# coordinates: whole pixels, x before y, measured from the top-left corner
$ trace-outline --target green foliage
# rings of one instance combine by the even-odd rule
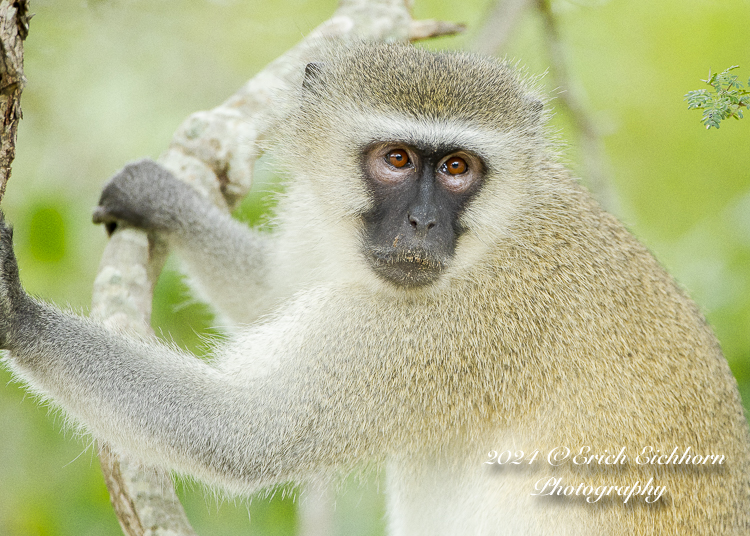
[[[730,67],[722,72],[713,74],[709,71],[708,79],[702,81],[715,89],[713,93],[705,89],[690,91],[684,96],[688,103],[688,109],[703,109],[702,121],[708,130],[713,127],[718,129],[722,120],[732,117],[739,119],[743,118],[742,107],[750,107],[750,90],[744,88],[743,84],[738,80],[738,76],[729,73],[740,66],[736,65]],[[750,78],[747,84],[750,88]]]
[[[31,215],[27,224],[28,228],[30,251],[34,258],[41,263],[58,263],[63,259],[66,253],[65,220],[58,205],[54,203],[42,203],[31,209]]]
[[[192,112],[217,106],[251,76],[330,15],[335,2],[320,0],[243,1],[35,0],[35,17],[25,47],[27,85],[23,97],[24,113],[11,180],[1,206],[14,226],[22,279],[30,293],[85,312],[107,234],[89,222],[103,182],[126,162],[163,152],[177,126]],[[619,213],[699,303],[717,334],[739,382],[745,404],[750,411],[750,198],[747,176],[750,154],[750,129],[738,129],[727,143],[720,132],[708,137],[690,126],[694,118],[665,104],[694,83],[684,65],[724,65],[727,51],[750,50],[750,14],[746,0],[685,0],[606,2],[558,0],[554,3],[574,76],[586,90],[592,111],[607,134],[604,144],[624,210]],[[0,536],[121,536],[89,437],[76,441],[74,431],[61,433],[63,418],[40,406],[0,367]],[[277,492],[273,500],[221,501],[189,481],[177,487],[198,534],[262,534],[293,535],[297,524],[290,499]],[[158,331],[182,347],[206,355],[204,336],[213,337],[217,323],[207,308],[193,299],[172,261],[157,286],[152,320]],[[338,488],[334,536],[374,536],[385,533],[383,481],[375,479]],[[467,22],[468,34],[429,45],[451,48],[470,42],[485,17],[491,0],[416,0],[414,16]],[[508,55],[540,74],[549,66],[541,36],[545,28],[530,9],[515,30]],[[234,214],[253,225],[273,222],[266,213],[279,189],[273,179],[263,180],[257,165],[251,195]],[[555,127],[573,141],[574,127],[557,112]],[[567,147],[569,162],[583,161],[574,142]],[[552,95],[557,86],[547,77]]]

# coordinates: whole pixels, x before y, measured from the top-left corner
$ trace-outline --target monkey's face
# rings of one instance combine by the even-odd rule
[[[282,221],[305,237],[330,276],[388,291],[440,292],[456,277],[464,279],[485,267],[491,250],[512,236],[513,226],[528,224],[523,215],[553,189],[534,169],[546,158],[543,105],[539,98],[506,63],[468,54],[436,53],[403,45],[347,44],[322,52],[321,61],[307,65],[289,110],[282,106],[275,139],[276,156],[294,179],[295,201],[287,206]]]
[[[479,157],[458,147],[419,147],[397,142],[371,144],[363,153],[363,174],[372,198],[372,207],[364,216],[364,253],[375,273],[387,281],[402,287],[420,287],[434,282],[446,268],[454,255],[457,240],[464,231],[460,223],[460,216],[465,206],[481,187],[484,174],[484,164]]]

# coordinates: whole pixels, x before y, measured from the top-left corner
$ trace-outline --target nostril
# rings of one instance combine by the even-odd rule
[[[416,231],[421,233],[430,231],[435,227],[437,223],[435,219],[428,216],[422,217],[409,213],[408,216],[408,220],[412,228]]]

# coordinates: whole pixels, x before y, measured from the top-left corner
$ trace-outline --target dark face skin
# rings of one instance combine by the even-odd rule
[[[395,142],[372,145],[364,151],[363,166],[364,176],[373,197],[374,207],[362,217],[365,224],[365,254],[375,272],[383,279],[401,287],[420,287],[434,282],[448,265],[455,251],[456,242],[463,231],[459,223],[460,216],[466,205],[481,187],[484,171],[483,163],[476,155],[454,147],[417,147]]]

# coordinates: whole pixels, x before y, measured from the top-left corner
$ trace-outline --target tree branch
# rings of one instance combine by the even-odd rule
[[[536,6],[544,21],[546,42],[550,59],[550,74],[560,90],[558,94],[559,101],[569,112],[578,133],[587,186],[606,210],[616,211],[619,206],[617,195],[611,183],[609,169],[600,132],[583,103],[578,90],[570,75],[559,30],[549,0],[536,0]]]
[[[250,189],[254,162],[260,154],[259,142],[265,137],[279,103],[270,100],[277,91],[300,83],[304,65],[315,57],[315,52],[333,38],[407,41],[414,33],[410,12],[410,0],[342,0],[334,15],[316,29],[301,42],[261,71],[225,102],[212,110],[192,114],[177,130],[167,151],[158,160],[181,179],[193,185],[219,207],[230,211]],[[119,328],[125,327],[142,334],[150,334],[149,321],[153,288],[167,253],[162,243],[138,230],[118,227],[106,248],[95,284],[92,314]],[[140,467],[137,463],[113,455],[105,445],[102,449],[102,467],[118,518],[125,534],[131,536],[166,534],[175,535],[194,534],[175,495],[168,474]],[[433,25],[435,35],[447,28],[424,23],[416,28]]]
[[[20,104],[21,94],[26,82],[23,70],[23,41],[28,34],[30,18],[28,0],[1,0],[0,5],[0,202],[4,195],[7,183],[11,174],[11,166],[14,159],[18,124],[22,116]]]
[[[480,53],[490,55],[496,55],[501,51],[508,41],[512,30],[517,26],[517,22],[523,12],[530,2],[530,0],[498,0],[492,7],[487,17],[484,25],[480,29],[474,42],[473,49]]]
[[[466,28],[465,24],[434,20],[435,19],[428,19],[424,20],[412,21],[409,28],[408,39],[413,42],[437,37],[453,35],[464,32]]]

